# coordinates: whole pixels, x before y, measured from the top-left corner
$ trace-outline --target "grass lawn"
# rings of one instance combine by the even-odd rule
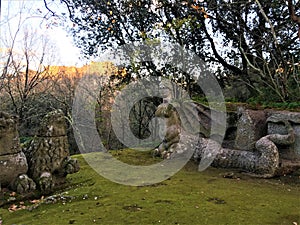
[[[292,177],[288,176],[280,178],[268,179],[256,179],[237,173],[230,179],[223,176],[232,171],[210,168],[203,172],[198,172],[196,163],[188,163],[184,168],[171,178],[160,183],[149,186],[134,187],[114,183],[98,175],[85,161],[82,155],[72,156],[80,161],[81,169],[77,174],[68,175],[68,184],[64,189],[55,193],[56,200],[49,203],[29,200],[14,203],[18,208],[21,204],[25,209],[9,212],[10,203],[0,208],[0,216],[3,224],[23,224],[34,225],[47,224],[51,225],[60,224],[155,224],[189,224],[210,225],[229,224],[254,225],[275,224],[300,225],[300,179],[299,174]],[[140,161],[144,164],[155,163],[159,159],[153,159],[149,153],[130,150],[114,151],[115,157],[125,162],[137,165]],[[93,157],[93,153],[89,153],[88,157]]]

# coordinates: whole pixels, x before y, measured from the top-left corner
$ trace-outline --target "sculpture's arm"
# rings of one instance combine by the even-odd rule
[[[291,121],[286,120],[284,121],[283,121],[287,129],[288,133],[289,134],[284,135],[278,134],[274,134],[268,135],[270,140],[276,144],[286,145],[290,145],[294,143],[295,141],[295,133],[293,128],[290,122]]]

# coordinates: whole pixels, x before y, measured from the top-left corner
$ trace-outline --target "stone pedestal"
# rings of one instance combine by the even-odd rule
[[[0,181],[2,186],[7,186],[11,184],[14,180],[16,178],[21,174],[25,174],[26,173],[28,168],[26,158],[23,152],[19,152],[19,153],[0,156]]]
[[[28,168],[27,161],[25,156],[21,150],[19,142],[19,136],[17,128],[18,123],[18,119],[15,117],[3,112],[0,112],[0,180],[1,186],[7,186],[11,184],[19,175],[26,173]]]

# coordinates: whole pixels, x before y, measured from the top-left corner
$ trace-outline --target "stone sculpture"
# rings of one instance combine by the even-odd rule
[[[65,182],[66,175],[72,173],[79,171],[79,165],[77,161],[69,157],[69,149],[66,132],[66,125],[63,113],[59,109],[46,115],[43,120],[38,134],[28,143],[24,146],[22,151],[19,141],[19,137],[17,128],[17,124],[18,119],[3,112],[0,112],[0,183],[2,187],[8,187],[20,193],[25,193],[35,190],[37,186],[42,193],[48,193],[52,191],[55,186]]]
[[[173,118],[178,116],[175,108],[165,104],[159,106],[155,116],[164,117],[167,121],[166,135],[159,147],[155,151],[156,155],[159,155],[165,158],[169,158],[173,155],[181,151],[177,148],[179,140],[183,140],[183,142],[198,143],[195,147],[194,159],[200,161],[207,153],[215,155],[212,166],[218,167],[239,169],[255,176],[267,178],[292,172],[300,168],[300,113],[282,112],[273,112],[259,111],[240,109],[238,111],[239,117],[235,123],[236,130],[235,139],[232,145],[226,144],[226,147],[220,143],[208,137],[206,132],[202,132],[199,130],[198,134],[190,134],[187,136],[183,128],[185,127],[181,118]],[[193,103],[193,107],[199,112],[198,118],[199,122],[204,124],[206,128],[210,127],[207,121],[207,113],[205,113],[206,120],[202,122],[203,113],[208,111],[202,109],[206,108]],[[232,117],[227,119],[232,122]],[[232,129],[233,123],[228,128]],[[173,122],[168,124],[171,119]],[[184,122],[188,121],[184,118]],[[228,143],[226,139],[224,143]],[[176,133],[174,128],[176,126]]]
[[[266,178],[272,177],[276,175],[279,175],[280,165],[279,151],[277,145],[290,145],[294,143],[295,137],[293,129],[288,121],[285,122],[286,126],[288,129],[288,134],[284,135],[278,134],[270,134],[263,137],[258,140],[255,144],[255,149],[252,151],[242,150],[223,148],[219,145],[218,152],[212,164],[213,166],[227,168],[235,168],[250,173],[254,176]],[[213,140],[206,138],[201,138],[195,152],[194,157],[196,159],[201,159],[204,151],[209,152],[215,151],[215,149],[209,149],[212,145],[208,142],[213,142]],[[290,171],[285,170],[286,173]]]
[[[18,118],[10,115],[4,112],[0,112],[0,187],[6,187],[10,186],[22,193],[24,188],[30,190],[34,190],[35,186],[34,182],[26,175],[25,175],[28,169],[28,166],[26,158],[20,147],[18,129],[17,131],[18,123]],[[21,182],[25,177],[27,181],[23,188],[23,183]]]
[[[77,160],[69,158],[69,147],[66,130],[66,124],[63,112],[60,109],[47,114],[41,123],[38,133],[24,150],[28,163],[28,174],[37,184],[39,188],[44,194],[52,191],[55,185],[63,184],[67,175],[79,171],[79,165]]]
[[[165,124],[167,128],[166,131],[163,141],[155,151],[154,155],[160,155],[164,158],[168,158],[173,152],[173,150],[177,145],[179,141],[181,129],[180,122],[178,115],[176,111],[171,104],[165,103],[163,103],[158,107],[156,112],[155,113],[156,117],[167,118],[166,124]]]

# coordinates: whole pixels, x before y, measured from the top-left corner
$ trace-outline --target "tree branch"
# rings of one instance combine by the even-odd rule
[[[293,5],[292,0],[287,0],[289,12],[290,14],[291,20],[296,23],[299,27],[298,32],[298,37],[300,40],[300,17],[299,17],[295,14],[295,10]]]
[[[274,42],[277,49],[279,46],[279,45],[275,31],[274,27],[272,23],[266,14],[262,6],[259,1],[260,0],[255,0],[256,4],[258,5],[259,9],[263,16],[270,26],[272,35],[274,39]]]
[[[243,73],[242,70],[237,67],[234,66],[227,63],[219,54],[217,50],[213,39],[208,32],[206,27],[204,23],[202,24],[204,25],[202,25],[207,38],[208,38],[209,41],[212,49],[215,56],[218,60],[218,62],[222,64],[225,68],[229,69],[235,73],[236,74],[241,74]]]
[[[43,0],[45,7],[52,15],[52,16],[56,16],[55,12],[52,11],[48,6],[47,0]]]

